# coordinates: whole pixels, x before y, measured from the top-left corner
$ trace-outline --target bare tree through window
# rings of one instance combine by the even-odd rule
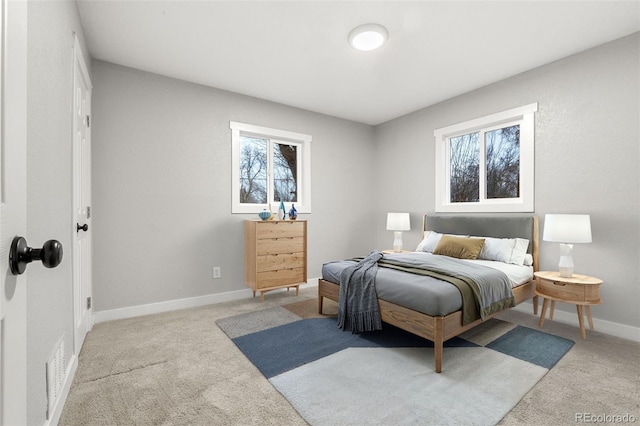
[[[298,159],[298,147],[292,144],[278,143],[272,143],[273,165],[269,167],[268,151],[270,144],[270,140],[242,136],[240,146],[240,203],[263,204],[274,202],[297,202],[298,187],[297,183]],[[268,200],[269,194],[267,190],[269,179],[270,169],[272,174],[273,183],[272,200]]]
[[[274,201],[297,202],[297,173],[298,153],[297,146],[280,143],[274,143]]]
[[[450,138],[450,202],[478,202],[481,194],[487,199],[506,198],[518,198],[520,194],[520,125],[507,127],[484,132],[484,165],[480,164],[481,160],[480,131]],[[484,167],[485,177],[485,187],[481,189],[480,176],[480,167]]]
[[[520,125],[513,126],[494,130],[485,133],[486,165],[486,198],[490,199],[497,198],[518,198],[520,195]]]
[[[450,138],[450,196],[451,202],[477,202],[479,199],[479,133],[472,133]]]
[[[267,203],[267,140],[255,138],[242,137],[240,147],[240,203],[261,204]]]

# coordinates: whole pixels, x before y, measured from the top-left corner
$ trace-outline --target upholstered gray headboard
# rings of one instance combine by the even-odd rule
[[[433,214],[425,214],[423,221],[423,231],[429,230],[441,233],[460,234],[475,236],[483,236],[499,238],[524,238],[530,241],[528,252],[534,257],[534,269],[537,270],[538,260],[539,231],[538,226],[538,217],[532,214],[522,215],[509,214],[479,215]]]

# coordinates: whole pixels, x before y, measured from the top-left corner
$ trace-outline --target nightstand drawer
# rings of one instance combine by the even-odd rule
[[[537,290],[541,293],[559,299],[563,299],[569,301],[598,303],[600,300],[599,289],[599,285],[585,285],[575,284],[559,281],[555,281],[538,278],[537,281]]]

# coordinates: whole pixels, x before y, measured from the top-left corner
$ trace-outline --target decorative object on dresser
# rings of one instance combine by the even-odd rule
[[[276,220],[268,221],[245,220],[245,282],[253,291],[254,298],[256,292],[260,292],[260,300],[264,302],[264,293],[274,289],[295,287],[298,296],[299,284],[307,282],[307,222],[303,220],[289,221]]]
[[[573,243],[592,243],[590,219],[590,215],[578,214],[546,214],[545,219],[543,237],[543,241],[559,242],[561,255],[559,263],[559,272],[560,276],[565,278],[572,277],[574,266],[572,256]]]
[[[410,230],[410,218],[409,213],[388,213],[387,218],[387,225],[386,229],[389,230],[394,231],[394,235],[393,250],[396,252],[401,252],[403,244],[402,241],[402,231],[406,231]]]
[[[537,281],[535,294],[544,298],[541,314],[539,322],[539,327],[543,326],[549,299],[551,302],[551,306],[549,319],[553,321],[553,315],[556,301],[568,303],[576,304],[577,311],[581,335],[583,339],[587,339],[584,324],[582,307],[585,306],[590,328],[593,332],[594,328],[590,308],[591,305],[601,304],[599,289],[603,281],[597,278],[584,275],[573,274],[571,277],[563,277],[560,272],[554,271],[539,271],[534,273]]]
[[[294,204],[292,204],[292,206],[289,212],[289,219],[292,220],[296,220],[297,218],[297,211]]]
[[[257,215],[259,216],[261,220],[267,220],[271,218],[272,214],[272,213],[265,209],[264,209]]]

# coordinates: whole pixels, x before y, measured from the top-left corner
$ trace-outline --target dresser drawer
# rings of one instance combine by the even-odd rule
[[[273,239],[272,238],[266,239],[260,239],[256,241],[256,254],[259,256],[272,254],[304,252],[305,250],[305,239],[301,236],[296,237],[289,237]]]
[[[295,268],[293,269],[284,269],[271,271],[259,272],[257,274],[257,288],[263,288],[281,286],[288,284],[298,284],[306,281],[306,276],[304,268]]]
[[[539,292],[552,297],[569,301],[598,303],[600,300],[599,289],[599,285],[583,285],[575,284],[559,281],[549,280],[538,278],[537,281],[537,290]]]
[[[265,239],[281,238],[292,237],[299,237],[303,235],[304,229],[304,223],[295,221],[284,221],[272,222],[267,221],[263,222],[260,222],[256,228],[256,240]]]
[[[297,253],[286,253],[280,254],[262,255],[257,257],[257,272],[271,271],[276,270],[283,269],[302,268],[305,264],[305,256],[303,252],[299,252]]]

